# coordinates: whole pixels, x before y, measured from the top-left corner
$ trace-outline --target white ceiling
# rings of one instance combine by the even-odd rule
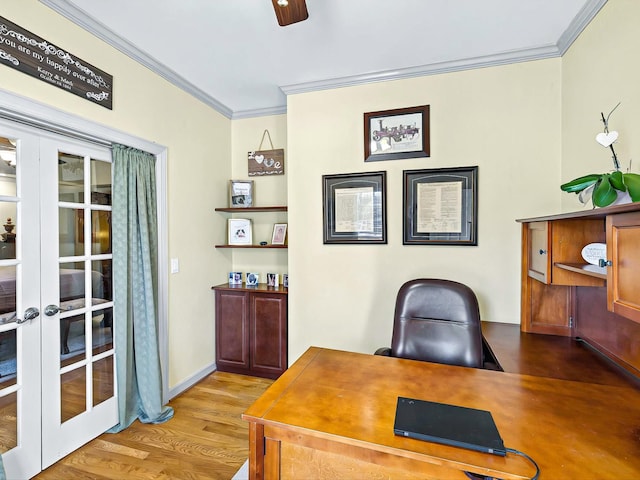
[[[607,0],[306,0],[310,19],[285,27],[279,26],[270,0],[39,0],[231,118],[286,113],[286,94],[516,62],[561,56]]]

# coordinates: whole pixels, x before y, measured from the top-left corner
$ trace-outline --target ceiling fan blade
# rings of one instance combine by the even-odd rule
[[[285,26],[305,20],[308,18],[308,13],[305,0],[288,0],[288,5],[284,6],[279,5],[277,0],[272,0],[273,5],[279,25],[281,26]]]

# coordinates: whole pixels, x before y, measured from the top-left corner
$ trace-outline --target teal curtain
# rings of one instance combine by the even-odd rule
[[[162,423],[173,417],[173,408],[162,405],[162,381],[159,352],[157,303],[157,233],[155,157],[148,153],[120,145],[113,145],[113,203],[112,220],[114,295],[114,331],[116,346],[117,389],[119,412],[119,424],[112,428],[110,432],[117,432],[126,428],[137,419],[144,423]]]

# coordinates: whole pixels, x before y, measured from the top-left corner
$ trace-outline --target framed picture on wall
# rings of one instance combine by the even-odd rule
[[[387,244],[386,227],[386,171],[330,175],[323,175],[323,231],[325,244],[370,244]]]
[[[414,170],[403,171],[404,180],[403,189],[403,245],[477,245],[477,214],[478,195],[477,188],[478,166],[466,167]]]
[[[365,162],[385,160],[391,160],[424,157],[430,157],[430,124],[429,117],[430,109],[429,105],[366,113],[364,115],[364,142]]]

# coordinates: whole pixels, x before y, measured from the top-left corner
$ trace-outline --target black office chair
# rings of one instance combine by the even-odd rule
[[[475,295],[469,287],[457,282],[438,279],[417,279],[406,282],[400,289],[397,296],[391,347],[384,347],[377,350],[374,354],[454,365],[503,371],[500,364],[482,334],[478,303]]]

